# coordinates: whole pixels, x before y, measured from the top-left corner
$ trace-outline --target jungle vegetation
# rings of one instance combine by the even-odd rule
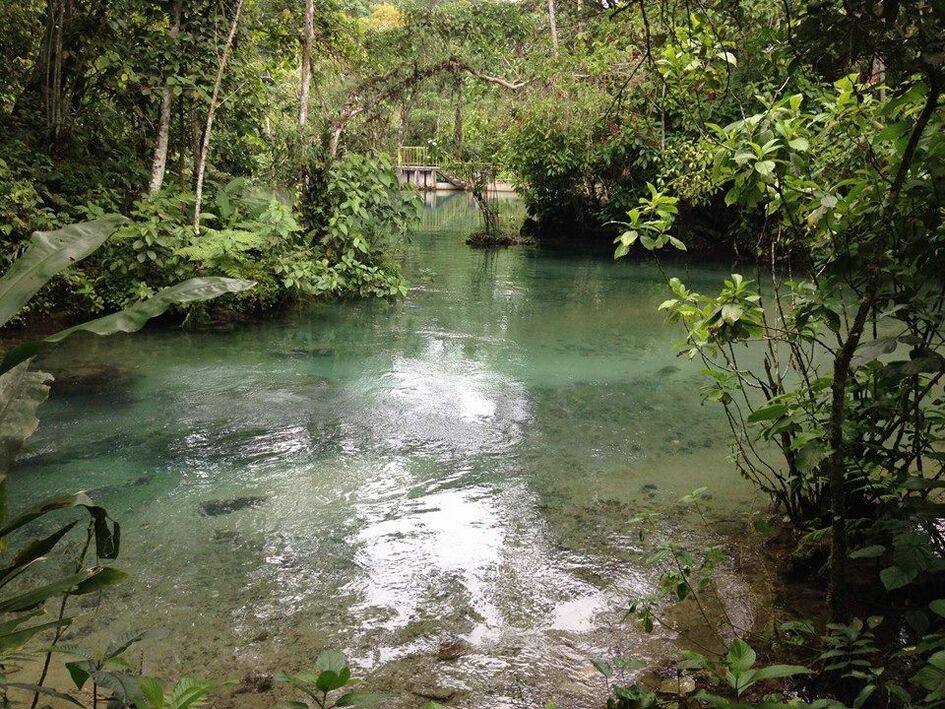
[[[614,248],[616,258],[737,257],[737,266],[715,294],[697,293],[673,278],[662,307],[681,330],[680,354],[704,362],[706,399],[723,407],[732,429],[732,464],[769,499],[796,568],[828,592],[819,618],[773,620],[766,632],[749,639],[720,623],[721,654],[688,652],[673,665],[678,691],[666,693],[636,683],[633,663],[611,658],[596,663],[612,685],[608,706],[936,706],[945,706],[945,355],[945,5],[939,0],[551,0],[376,3],[302,0],[25,0],[0,6],[0,239],[0,322],[31,325],[55,314],[70,324],[91,316],[98,335],[119,329],[110,314],[130,308],[137,326],[172,307],[199,318],[262,310],[314,297],[401,297],[408,287],[397,267],[397,251],[418,209],[417,195],[400,189],[391,167],[400,145],[424,146],[455,174],[498,175],[514,181],[529,211],[527,232],[580,249]],[[70,577],[0,600],[4,686],[59,698],[70,691],[15,679],[9,671],[32,636],[67,625],[66,599],[117,582],[118,527],[94,502],[80,495],[6,521],[0,537],[60,508],[78,505],[89,511],[88,542]],[[90,679],[120,706],[189,706],[216,686],[208,682],[169,686],[136,677],[116,660],[136,638],[125,638],[101,656],[70,647],[78,690]],[[708,609],[719,551],[664,542],[651,558],[664,572],[659,590],[628,605],[645,631],[665,621],[665,605],[689,599]],[[0,387],[3,473],[33,428],[47,378],[29,369],[28,358],[60,339],[63,333],[7,352]],[[342,656],[321,657],[317,673],[283,678],[320,706],[351,677]],[[30,539],[1,572],[0,590],[52,551],[73,522],[49,537]],[[33,262],[45,262],[41,278],[16,278]],[[353,693],[336,706],[382,700]],[[39,620],[37,608],[64,599]]]

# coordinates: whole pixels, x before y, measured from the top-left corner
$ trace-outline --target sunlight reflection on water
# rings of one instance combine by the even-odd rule
[[[43,426],[10,483],[16,504],[85,487],[123,523],[124,559],[134,579],[104,600],[87,632],[100,644],[130,626],[164,625],[173,641],[149,645],[145,661],[166,674],[194,673],[239,677],[249,669],[304,670],[322,646],[343,648],[376,686],[392,692],[391,707],[417,705],[403,687],[418,678],[467,690],[454,704],[471,707],[532,706],[555,697],[563,707],[582,706],[574,691],[600,691],[588,659],[623,652],[651,653],[654,648],[620,620],[627,597],[651,585],[629,518],[640,509],[666,510],[673,500],[699,485],[711,485],[723,510],[749,500],[727,463],[720,412],[699,405],[697,368],[671,358],[675,333],[655,310],[665,293],[656,269],[595,258],[517,250],[491,253],[468,250],[461,241],[473,215],[466,203],[449,200],[437,207],[438,229],[416,234],[404,257],[414,288],[404,303],[322,304],[231,332],[188,333],[153,331],[107,341],[75,340],[48,361],[51,368],[112,360],[127,376],[91,396],[53,390]],[[437,643],[451,635],[466,640],[469,651],[453,663],[437,663]],[[234,706],[270,706],[274,701],[237,695]],[[719,274],[709,268],[689,275],[711,281]]]

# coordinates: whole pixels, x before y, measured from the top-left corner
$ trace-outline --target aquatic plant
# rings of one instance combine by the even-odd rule
[[[383,701],[385,695],[374,692],[351,690],[330,700],[330,695],[355,682],[346,658],[342,653],[331,650],[323,650],[315,660],[314,671],[292,674],[279,672],[275,677],[278,681],[287,683],[307,695],[311,703],[303,701],[286,702],[288,706],[300,709],[309,709],[313,704],[321,709],[330,709],[336,707],[373,706]]]

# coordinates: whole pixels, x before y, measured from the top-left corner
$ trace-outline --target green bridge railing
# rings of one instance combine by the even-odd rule
[[[398,148],[396,161],[398,166],[415,167],[440,167],[438,158],[432,156],[428,147],[424,146],[402,146]]]

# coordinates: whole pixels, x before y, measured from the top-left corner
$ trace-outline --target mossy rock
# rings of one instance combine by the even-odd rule
[[[484,231],[473,232],[467,239],[465,243],[474,248],[502,248],[512,246],[522,246],[533,245],[537,242],[530,237],[519,234],[503,232],[495,233],[488,233]]]

